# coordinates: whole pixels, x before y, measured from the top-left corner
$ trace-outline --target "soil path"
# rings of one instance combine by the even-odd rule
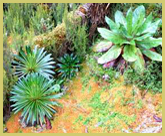
[[[98,133],[107,132],[114,133],[123,132],[127,133],[132,132],[136,133],[139,132],[144,133],[142,132],[156,133],[162,131],[162,124],[161,120],[162,116],[162,95],[160,94],[152,95],[154,94],[149,93],[142,99],[141,95],[139,90],[133,86],[127,86],[123,85],[123,78],[122,78],[115,82],[117,86],[111,87],[110,83],[94,81],[94,78],[89,77],[89,72],[88,68],[85,68],[83,73],[79,73],[77,77],[71,81],[66,85],[68,89],[65,96],[61,99],[59,101],[63,106],[57,109],[58,113],[54,115],[54,120],[51,121],[52,125],[52,130],[46,130],[42,128],[38,128],[28,127],[22,128],[19,122],[20,113],[11,116],[11,117],[6,124],[7,130],[8,128],[8,133],[19,133],[17,132],[30,133],[34,132],[41,133]],[[133,95],[132,93],[135,89],[135,94]]]

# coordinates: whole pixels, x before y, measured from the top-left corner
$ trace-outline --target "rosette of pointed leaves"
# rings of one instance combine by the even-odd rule
[[[60,94],[55,93],[58,92],[60,90],[60,86],[58,84],[54,84],[54,80],[52,80],[48,79],[41,75],[37,73],[31,73],[33,74],[29,74],[25,77],[18,81],[16,85],[13,88],[11,92],[11,96],[10,101],[11,101],[15,104],[12,105],[14,113],[16,113],[20,111],[22,112],[22,122],[31,123],[32,123],[33,126],[36,121],[37,124],[42,123],[44,123],[44,119],[45,115],[48,119],[51,119],[54,113],[56,113],[55,107],[53,106],[58,106],[59,104],[55,101],[56,99],[61,97],[63,95],[59,93]]]
[[[56,65],[59,67],[58,70],[57,70],[60,76],[60,77],[65,79],[68,78],[70,79],[75,76],[78,71],[79,71],[80,67],[80,62],[77,56],[72,53],[73,54],[68,55],[70,54],[65,54],[64,56],[57,60],[60,62]]]
[[[55,63],[51,57],[51,54],[45,54],[48,52],[44,51],[44,48],[39,49],[37,46],[36,46],[33,51],[29,46],[26,46],[26,51],[22,51],[24,50],[21,48],[18,55],[15,55],[15,60],[12,62],[15,64],[16,70],[15,74],[20,78],[30,73],[39,73],[44,76],[44,77],[49,78],[53,76],[54,72],[52,69],[54,68],[53,64],[55,64]]]
[[[143,56],[144,55],[152,60],[157,61],[162,61],[162,56],[152,50],[151,49],[160,45],[162,45],[162,38],[154,38],[153,36],[155,33],[157,29],[159,24],[161,23],[161,19],[156,20],[158,21],[152,22],[153,16],[152,18],[152,13],[148,16],[145,19],[145,10],[144,6],[138,6],[133,12],[131,8],[127,11],[126,17],[124,17],[123,13],[119,11],[116,11],[115,16],[115,21],[111,20],[110,18],[106,17],[105,18],[106,23],[110,26],[110,30],[103,28],[98,28],[98,30],[101,35],[105,40],[100,43],[95,47],[100,49],[97,50],[103,50],[108,48],[108,51],[99,58],[98,61],[99,64],[104,64],[113,61],[119,57],[121,55],[127,62],[131,62],[135,69],[139,70],[141,73],[144,69],[145,63]],[[113,45],[111,43],[112,41]]]

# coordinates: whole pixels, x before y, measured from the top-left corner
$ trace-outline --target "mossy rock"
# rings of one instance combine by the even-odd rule
[[[66,40],[65,36],[66,36],[65,24],[63,23],[59,25],[58,25],[50,32],[46,34],[44,34],[37,36],[33,39],[35,45],[38,45],[40,47],[45,47],[50,46],[54,45],[52,46],[57,46],[62,45],[62,43]]]

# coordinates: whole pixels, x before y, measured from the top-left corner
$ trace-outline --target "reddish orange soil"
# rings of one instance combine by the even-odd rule
[[[57,108],[58,113],[55,116],[53,121],[51,121],[52,125],[52,130],[45,130],[41,133],[88,133],[86,132],[93,133],[97,133],[108,132],[115,133],[122,132],[122,130],[130,130],[130,127],[133,131],[147,116],[151,118],[152,122],[156,121],[151,117],[156,114],[158,117],[162,117],[162,112],[160,112],[160,108],[162,105],[162,95],[158,94],[154,95],[148,92],[142,100],[140,90],[132,86],[127,86],[123,85],[123,78],[115,82],[119,85],[111,89],[107,87],[109,84],[105,82],[101,83],[96,82],[93,78],[90,79],[87,85],[83,91],[82,75],[78,75],[76,78],[71,81],[67,85],[69,89],[64,97],[58,101],[64,106],[61,108]],[[97,92],[101,92],[100,94],[101,103],[106,101],[110,104],[114,105],[113,111],[117,112],[130,117],[136,115],[135,121],[130,123],[129,125],[122,120],[115,118],[111,121],[107,121],[106,124],[110,124],[116,121],[121,124],[110,131],[105,127],[94,127],[97,122],[97,117],[91,120],[89,124],[85,126],[83,123],[84,119],[95,113],[94,109],[92,109],[89,105],[91,99]],[[21,113],[14,115],[10,118],[6,124],[6,126],[8,129],[8,133],[20,132],[21,131],[24,133],[30,133],[35,131],[35,128],[29,127],[25,128],[21,128],[21,127],[18,121],[20,114]],[[124,105],[122,101],[127,102],[132,98],[133,98],[132,93],[133,88],[137,93],[134,102],[136,104],[128,103]],[[81,114],[82,118],[83,122],[78,120]],[[102,92],[102,88],[107,86],[106,90]],[[139,107],[136,105],[139,101]],[[140,99],[142,104],[140,106]],[[119,94],[121,90],[121,95]],[[89,73],[88,71],[85,73]]]

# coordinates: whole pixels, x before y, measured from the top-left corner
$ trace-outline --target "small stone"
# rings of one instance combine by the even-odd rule
[[[95,55],[94,59],[97,60],[100,58],[96,56]]]
[[[66,133],[67,133],[66,129],[64,128],[62,128],[63,132]]]
[[[44,129],[41,127],[37,129],[36,132],[39,133],[43,131]]]
[[[128,131],[129,130],[123,129],[121,130],[125,133],[132,133]]]
[[[95,123],[95,127],[99,127],[103,122],[101,121],[96,124]]]
[[[44,129],[46,129],[46,124],[43,124],[42,127]]]
[[[156,121],[157,122],[162,122],[162,118],[158,117],[155,115],[153,117]]]
[[[85,126],[85,133],[89,133],[88,130],[87,126],[86,128]]]
[[[4,128],[4,132],[7,132],[9,130],[6,128]]]
[[[106,81],[110,79],[109,75],[106,74],[101,77]]]
[[[22,122],[21,123],[21,127],[23,128],[27,127],[26,123]]]

